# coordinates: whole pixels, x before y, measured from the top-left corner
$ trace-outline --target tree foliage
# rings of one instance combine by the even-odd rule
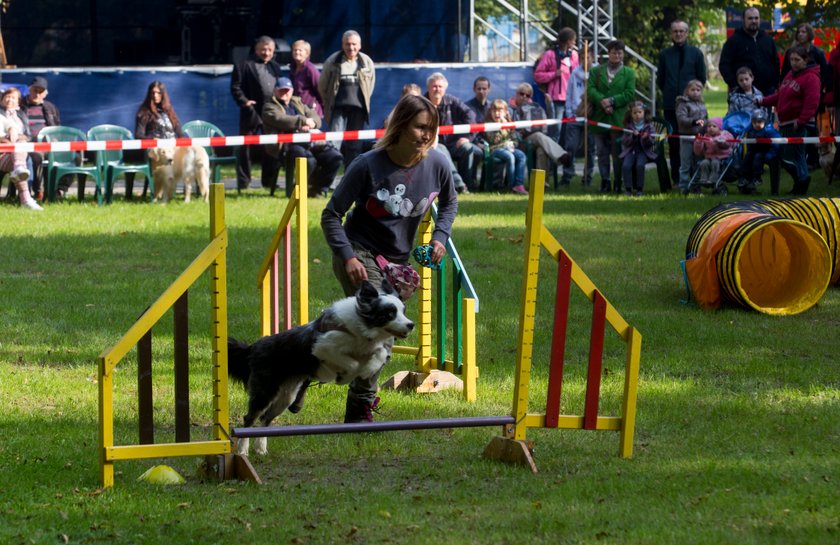
[[[725,8],[735,8],[741,10],[749,6],[746,2],[733,3],[727,0],[636,0],[632,2],[615,0],[614,5],[614,26],[616,35],[621,38],[633,49],[650,59],[655,59],[659,51],[670,43],[669,26],[674,19],[682,19],[688,21],[692,32],[693,43],[702,43],[712,51],[719,50],[726,35],[715,31],[725,25]],[[832,0],[760,0],[748,3],[759,8],[762,19],[772,20],[775,4],[780,3],[790,16],[790,27],[783,35],[776,37],[783,46],[792,41],[793,27],[802,22],[809,22],[815,26],[823,42],[835,44],[838,36],[832,29],[840,29],[840,2]],[[558,0],[529,0],[528,5],[532,18],[550,24],[556,30],[565,26],[577,28],[576,14],[560,10]],[[475,0],[475,11],[482,16],[502,17],[511,13],[498,0]],[[519,6],[518,1],[510,0],[510,5]]]

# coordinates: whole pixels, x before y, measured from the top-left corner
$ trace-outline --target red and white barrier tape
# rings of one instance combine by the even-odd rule
[[[127,150],[160,148],[188,147],[194,145],[208,147],[279,144],[288,143],[306,143],[322,141],[335,142],[361,140],[374,140],[383,136],[384,129],[335,132],[322,132],[191,138],[127,140],[56,142],[36,142],[0,144],[0,153],[20,152],[79,151]],[[554,125],[562,123],[585,122],[596,127],[627,132],[624,128],[589,120],[582,117],[573,118],[533,120],[502,123],[488,123],[449,125],[439,127],[438,135],[465,134],[480,132],[492,132],[504,129],[518,129]],[[826,137],[733,139],[729,142],[791,144],[840,143],[840,137]],[[693,141],[697,137],[689,135],[669,135],[655,135],[660,137]]]
[[[0,153],[18,152],[79,151],[128,150],[159,148],[188,147],[194,145],[215,147],[291,143],[305,143],[323,141],[334,142],[360,140],[373,140],[382,137],[384,129],[335,132],[320,132],[285,134],[271,134],[216,137],[161,139],[54,142],[33,142],[10,144],[0,144]],[[490,123],[441,126],[438,133],[442,135],[497,131],[503,129],[517,129],[558,124],[562,121],[552,118],[543,120],[521,121],[503,123]],[[568,119],[563,121],[575,121]]]

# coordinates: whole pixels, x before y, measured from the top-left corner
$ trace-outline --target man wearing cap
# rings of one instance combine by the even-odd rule
[[[254,56],[234,66],[231,78],[231,94],[240,108],[240,118],[239,129],[241,135],[261,134],[262,130],[261,116],[263,104],[271,98],[274,83],[281,73],[281,65],[274,60],[275,40],[268,36],[260,36],[254,47]],[[253,151],[264,152],[264,146],[238,146],[237,151],[237,189],[245,189],[251,184],[251,162]],[[263,153],[261,181],[263,187],[271,187],[277,178],[276,161]]]
[[[316,111],[303,103],[300,97],[293,95],[293,84],[289,78],[281,77],[276,80],[271,99],[265,103],[262,113],[262,121],[266,133],[276,134],[285,133],[303,133],[318,132],[321,126],[321,120]],[[315,197],[326,195],[342,162],[342,155],[331,143],[320,141],[311,143],[290,143],[267,146],[267,152],[278,157],[283,151],[287,160],[293,161],[299,157],[306,157],[309,176],[308,196]],[[294,180],[287,180],[286,184],[291,184]]]
[[[370,116],[370,103],[375,84],[375,68],[372,59],[360,51],[361,47],[361,37],[355,30],[347,30],[342,37],[342,50],[334,53],[324,61],[321,77],[318,86],[323,101],[324,115],[330,131],[340,131],[361,130],[367,126]],[[345,166],[362,152],[362,143],[357,140],[343,141],[342,148]]]
[[[57,126],[61,124],[58,110],[52,102],[45,100],[48,94],[48,83],[45,77],[35,76],[30,84],[28,95],[25,99],[22,108],[28,116],[29,126],[33,140],[37,139],[38,133],[46,126]],[[32,176],[32,188],[38,201],[43,201],[43,182],[42,169],[43,155],[38,152],[32,152],[28,154],[32,162],[33,169]]]

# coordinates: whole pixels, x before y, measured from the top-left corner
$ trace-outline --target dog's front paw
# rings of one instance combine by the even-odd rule
[[[264,456],[267,454],[267,437],[259,437],[255,439],[255,452],[257,455]]]
[[[239,438],[237,446],[237,454],[248,457],[249,452],[249,438]]]

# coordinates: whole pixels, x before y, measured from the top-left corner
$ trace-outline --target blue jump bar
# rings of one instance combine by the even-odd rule
[[[347,424],[326,424],[236,428],[232,428],[232,436],[240,438],[315,435],[346,433],[378,432],[407,430],[477,427],[514,424],[516,419],[512,416],[488,416],[484,417],[469,417],[413,420],[368,422]]]

